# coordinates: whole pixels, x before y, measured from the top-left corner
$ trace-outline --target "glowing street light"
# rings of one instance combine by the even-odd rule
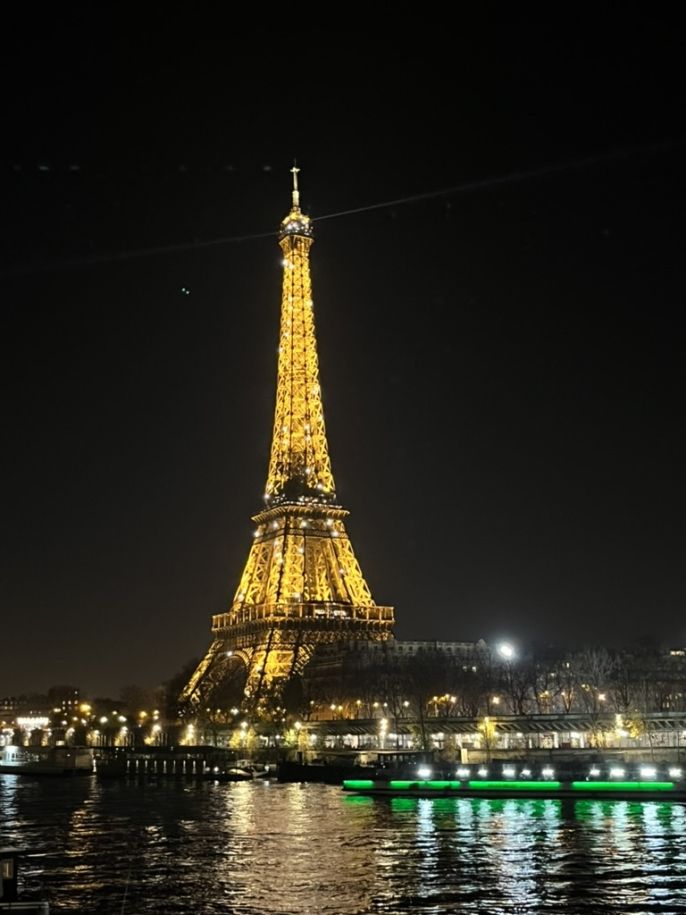
[[[386,737],[388,732],[388,721],[386,718],[382,718],[379,723],[379,748],[383,750],[385,746]]]
[[[515,656],[515,649],[510,643],[504,642],[498,646],[498,652],[504,659],[508,660],[512,660]]]

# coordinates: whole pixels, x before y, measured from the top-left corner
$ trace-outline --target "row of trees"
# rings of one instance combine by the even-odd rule
[[[399,642],[342,651],[336,662],[313,660],[302,677],[294,678],[273,694],[261,697],[259,716],[281,724],[311,718],[414,718],[458,717],[481,718],[486,716],[581,713],[597,717],[607,712],[629,716],[683,710],[686,693],[686,658],[652,648],[618,651],[597,647],[564,653],[532,646],[505,657],[482,643],[465,652],[444,651],[437,647],[408,651]],[[143,739],[154,724],[162,721],[168,726],[179,719],[178,697],[197,663],[195,658],[155,691],[131,685],[123,688],[118,699],[94,699],[58,714],[53,705],[52,725],[68,725],[74,732],[96,727],[104,735],[126,728]],[[219,686],[205,708],[188,709],[179,721],[187,727],[192,718],[217,731],[240,722],[246,711],[254,717],[257,710],[243,699],[241,683],[234,679]],[[63,687],[59,694],[79,697],[79,689]]]
[[[532,648],[506,659],[487,647],[476,647],[473,651],[461,654],[424,649],[404,656],[391,645],[385,650],[351,652],[343,661],[339,675],[316,677],[316,669],[303,680],[302,714],[330,711],[334,717],[420,717],[551,714],[582,713],[596,715],[607,712],[622,714],[664,712],[683,709],[686,692],[686,659],[655,650],[611,651],[605,648],[587,648],[564,654]]]

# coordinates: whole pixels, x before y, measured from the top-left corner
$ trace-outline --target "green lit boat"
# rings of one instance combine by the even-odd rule
[[[430,767],[420,765],[415,772],[365,779],[348,779],[343,781],[343,790],[361,795],[389,797],[398,796],[407,797],[538,798],[577,799],[597,798],[601,799],[664,800],[686,801],[686,784],[681,766],[646,763],[627,765],[618,764],[592,765],[584,771],[567,767],[557,770],[551,765],[546,765],[536,771],[533,765],[507,763],[475,766],[460,766],[450,773],[440,772],[436,777]]]

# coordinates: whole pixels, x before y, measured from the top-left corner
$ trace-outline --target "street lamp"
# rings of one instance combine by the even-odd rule
[[[499,654],[506,660],[512,660],[515,656],[515,649],[510,643],[504,642],[499,644],[497,649]]]
[[[510,709],[513,714],[517,711],[516,702],[516,692],[514,688],[514,662],[516,659],[516,651],[512,644],[508,642],[501,642],[497,647],[497,651],[502,661],[501,672],[503,679],[503,685],[510,699]]]
[[[379,725],[379,746],[381,750],[385,749],[385,743],[387,734],[388,726],[388,722],[386,718],[381,718]]]

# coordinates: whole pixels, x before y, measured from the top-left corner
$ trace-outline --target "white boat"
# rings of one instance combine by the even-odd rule
[[[11,745],[3,747],[0,753],[0,774],[57,775],[91,774],[94,770],[93,752],[90,748],[76,747],[27,747]]]
[[[220,781],[243,781],[255,779],[266,778],[270,775],[270,767],[267,765],[256,764],[248,760],[239,760],[223,769],[216,765],[207,775],[211,780]]]

